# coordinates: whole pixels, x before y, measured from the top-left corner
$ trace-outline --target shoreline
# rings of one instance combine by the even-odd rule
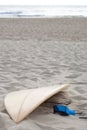
[[[0,17],[0,19],[56,19],[69,18],[87,18],[87,16],[79,15],[77,16],[73,15],[75,16],[70,15],[64,16],[43,16],[45,15],[41,16],[37,15],[33,16],[29,15],[27,16],[24,15],[20,16],[11,16],[7,17],[9,16],[5,17],[7,16],[3,17]]]

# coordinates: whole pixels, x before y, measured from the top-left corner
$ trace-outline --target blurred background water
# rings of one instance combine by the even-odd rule
[[[0,6],[0,17],[69,17],[76,16],[81,17],[79,16],[87,17],[87,6]]]

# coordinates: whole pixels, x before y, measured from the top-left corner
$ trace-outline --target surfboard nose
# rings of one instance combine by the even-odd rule
[[[5,106],[6,109],[11,118],[17,123],[21,121],[27,116],[41,104],[45,101],[51,97],[64,89],[68,88],[70,86],[67,84],[65,85],[60,85],[62,86],[58,85],[52,86],[39,88],[31,89],[23,90],[9,93],[5,98],[4,102]]]

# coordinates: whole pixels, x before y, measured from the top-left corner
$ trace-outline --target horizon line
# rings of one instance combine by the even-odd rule
[[[4,5],[0,5],[1,6],[87,6],[87,5],[29,5],[23,4],[25,5],[14,4],[16,5],[11,4],[7,5],[8,4]]]

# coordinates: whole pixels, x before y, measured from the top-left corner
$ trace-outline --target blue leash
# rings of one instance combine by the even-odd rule
[[[62,115],[68,115],[66,116],[71,115],[75,116],[76,115],[76,111],[74,110],[69,109],[67,106],[59,104],[58,104],[54,106],[54,113],[58,113]]]

